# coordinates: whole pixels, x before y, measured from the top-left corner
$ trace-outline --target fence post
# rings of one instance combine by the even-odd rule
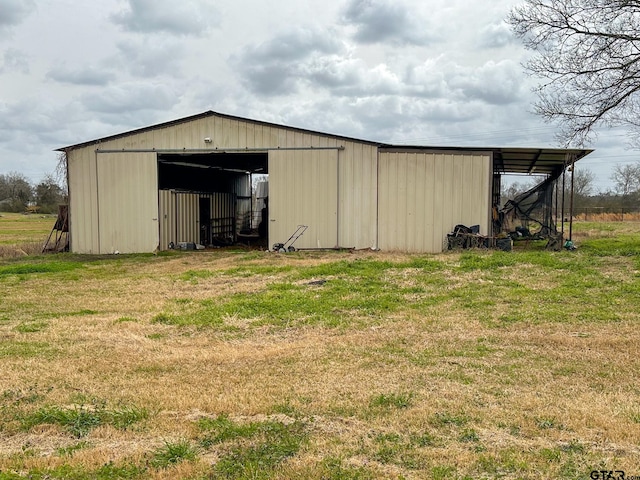
[[[575,155],[572,155],[571,160],[571,181],[570,202],[569,237],[570,242],[572,239],[573,225],[574,209],[574,201],[575,167]]]

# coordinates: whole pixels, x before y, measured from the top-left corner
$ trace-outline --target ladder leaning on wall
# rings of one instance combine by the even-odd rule
[[[60,252],[69,250],[69,239],[68,216],[68,205],[59,205],[58,210],[58,216],[48,238],[43,247],[42,252]]]

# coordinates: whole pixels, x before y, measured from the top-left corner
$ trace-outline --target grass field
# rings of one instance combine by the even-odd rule
[[[212,479],[361,479],[590,478],[591,470],[625,470],[627,477],[640,474],[640,223],[580,223],[575,224],[576,252],[546,252],[531,243],[512,252],[464,251],[431,256],[368,252],[275,254],[238,250],[119,256],[38,255],[0,260],[0,479]],[[0,236],[24,237],[0,226]]]
[[[21,255],[41,252],[43,246],[47,239],[56,220],[56,215],[27,215],[16,213],[0,213],[0,258],[5,257],[21,256]]]

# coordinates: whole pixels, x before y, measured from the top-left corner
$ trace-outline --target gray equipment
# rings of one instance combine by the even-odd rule
[[[283,243],[275,243],[273,246],[273,251],[281,253],[292,252],[297,251],[293,245],[298,238],[303,235],[306,230],[308,229],[308,225],[298,225],[297,228],[289,238],[288,240]]]

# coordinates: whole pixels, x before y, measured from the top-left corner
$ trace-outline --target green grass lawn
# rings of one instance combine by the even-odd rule
[[[637,224],[575,223],[576,251],[549,252],[536,245],[522,245],[512,252],[474,250],[431,255],[365,252],[301,252],[278,254],[240,250],[108,256],[36,255],[0,261],[0,479],[199,479],[222,478],[249,479],[476,479],[589,479],[592,471],[624,471],[627,476],[640,475],[640,358],[640,233]]]

